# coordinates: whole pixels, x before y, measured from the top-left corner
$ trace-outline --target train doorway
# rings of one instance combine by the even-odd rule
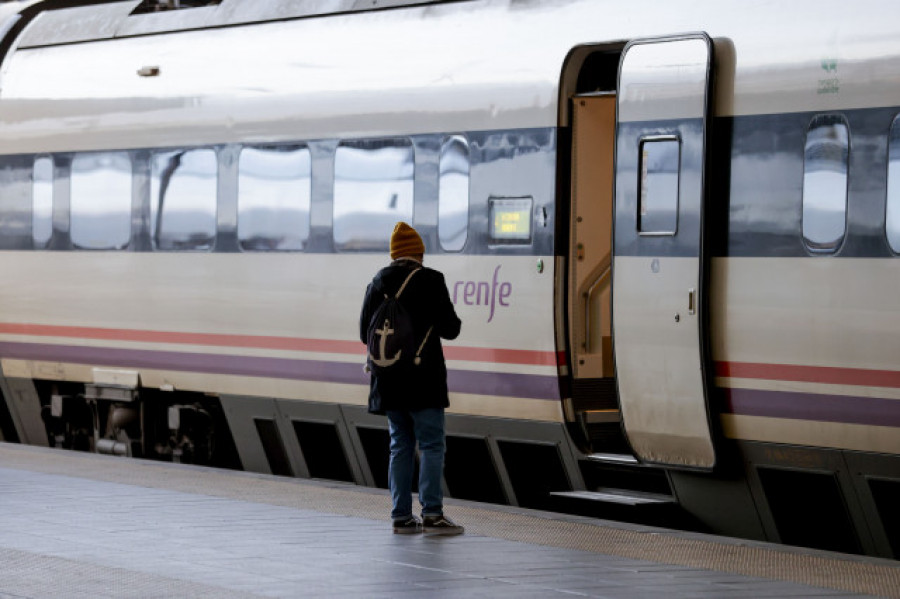
[[[706,367],[704,270],[706,266],[703,239],[706,145],[709,118],[712,63],[712,42],[704,33],[691,36],[634,41],[623,49],[617,89],[614,240],[612,278],[613,345],[619,403],[626,435],[636,455],[642,462],[710,470],[715,464],[708,403]]]
[[[565,278],[565,284],[559,286],[558,306],[564,307],[565,315],[557,320],[566,327],[560,330],[561,341],[568,349],[571,387],[565,405],[572,435],[586,454],[633,462],[632,453],[623,435],[616,390],[612,343],[611,290],[614,154],[616,135],[616,86],[619,61],[624,43],[578,47],[570,54],[563,72],[561,105],[561,121],[570,133],[569,166],[561,172],[568,172],[569,201]]]
[[[592,452],[611,454],[631,454],[621,435],[620,415],[615,389],[612,342],[611,295],[613,189],[616,97],[614,92],[593,92],[576,95],[572,101],[572,178],[568,273],[568,334],[572,359],[573,401],[577,417],[586,432]]]

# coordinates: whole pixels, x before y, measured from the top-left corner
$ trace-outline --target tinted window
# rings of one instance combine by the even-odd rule
[[[439,196],[438,231],[441,247],[448,251],[460,251],[466,243],[468,224],[469,194],[469,147],[464,137],[454,136],[444,140],[441,151],[439,169]]]
[[[216,231],[217,165],[216,152],[211,149],[194,149],[155,153],[152,160],[151,195],[151,232],[156,248],[164,250],[210,250],[214,243]]]
[[[239,163],[238,212],[238,235],[242,249],[255,250],[301,250],[309,234],[309,216],[311,189],[311,163],[309,150],[303,147],[287,146],[283,147],[268,147],[244,148],[241,153]]]
[[[119,152],[80,153],[74,157],[71,165],[70,230],[73,245],[85,249],[122,249],[128,244],[131,234],[132,165],[128,154]]]
[[[637,223],[639,232],[653,234],[675,234],[677,230],[677,220],[679,191],[680,143],[677,138],[648,139],[640,142],[640,161],[639,202]]]
[[[412,143],[406,139],[390,139],[341,143],[335,153],[334,215],[333,230],[335,246],[340,249],[384,250],[388,248],[391,233],[397,221],[413,222],[414,154]]]
[[[42,248],[47,246],[52,234],[53,175],[54,163],[52,157],[46,156],[35,159],[32,177],[32,236],[35,248]]]
[[[900,117],[896,117],[891,128],[889,152],[886,218],[886,229],[888,242],[892,250],[896,253],[900,253]]]
[[[804,157],[802,227],[804,240],[808,248],[815,252],[834,252],[844,238],[846,225],[849,148],[849,131],[845,119],[839,115],[819,115],[813,119],[807,135]]]
[[[0,249],[11,249],[22,250],[34,248],[32,213],[33,207],[35,157],[31,155],[11,155],[0,157]]]

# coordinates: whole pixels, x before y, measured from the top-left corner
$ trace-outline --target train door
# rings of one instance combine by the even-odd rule
[[[703,222],[705,153],[710,103],[712,45],[705,33],[678,38],[640,40],[628,44],[622,52],[617,89],[614,243],[612,278],[613,339],[618,396],[625,432],[636,456],[646,462],[710,470],[715,464],[706,388],[705,323]]]

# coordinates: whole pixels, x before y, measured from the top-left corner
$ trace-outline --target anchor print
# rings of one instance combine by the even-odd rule
[[[390,359],[384,358],[386,350],[387,337],[394,333],[394,329],[390,328],[389,321],[386,319],[382,329],[376,329],[375,331],[380,337],[379,348],[382,359],[377,359],[370,354],[369,357],[372,362],[379,367],[384,368],[391,366],[399,360],[402,350],[400,350]]]

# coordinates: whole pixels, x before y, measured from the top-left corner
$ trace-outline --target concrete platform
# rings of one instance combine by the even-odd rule
[[[536,598],[571,597],[695,599],[900,596],[900,562],[778,546],[518,509],[449,500],[446,513],[468,528],[464,536],[391,535],[388,514],[390,501],[385,491],[338,484],[116,458],[0,443],[0,599],[20,598],[189,597],[449,597]]]

